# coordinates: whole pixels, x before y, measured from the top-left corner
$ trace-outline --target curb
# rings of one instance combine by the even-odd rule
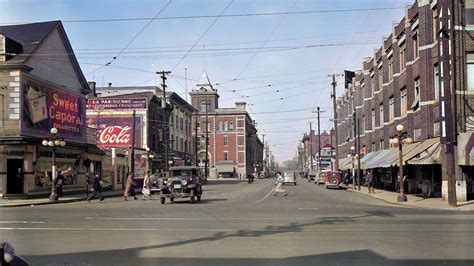
[[[393,205],[402,207],[406,208],[415,209],[434,210],[449,211],[472,212],[474,211],[472,210],[464,210],[458,207],[450,209],[442,208],[434,208],[419,206],[406,205],[395,202],[391,202],[387,200],[374,197],[371,196],[367,194],[361,192],[355,191],[351,189],[346,189],[346,191],[353,192],[363,195],[364,195],[373,199],[379,200],[386,203]]]
[[[42,202],[32,202],[28,203],[28,202],[23,203],[11,204],[0,205],[0,209],[3,208],[8,208],[21,207],[46,205],[59,204],[70,203],[84,201],[88,198],[86,197],[81,197],[79,198],[74,198],[62,200],[58,200],[57,202],[46,201]],[[104,195],[104,198],[109,198],[118,197],[123,195],[123,192],[119,193],[116,193],[108,195]]]

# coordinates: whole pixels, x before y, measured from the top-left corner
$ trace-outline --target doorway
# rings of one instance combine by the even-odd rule
[[[7,159],[7,194],[23,194],[24,192],[23,187],[24,181],[24,177],[23,168],[24,160],[22,159]],[[21,173],[19,174],[17,169],[21,169]]]

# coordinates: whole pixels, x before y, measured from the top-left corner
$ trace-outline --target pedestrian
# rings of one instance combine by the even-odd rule
[[[102,184],[101,179],[99,174],[96,174],[92,182],[93,188],[93,192],[87,199],[90,204],[91,199],[95,198],[95,196],[99,196],[100,201],[101,203],[104,199],[104,198],[101,193],[102,188]]]
[[[142,200],[146,200],[145,197],[148,197],[150,201],[151,199],[150,182],[150,176],[151,172],[148,170],[146,173],[146,174],[143,181],[142,196]]]
[[[374,193],[375,193],[374,190],[373,186],[374,184],[374,178],[372,173],[369,169],[366,177],[366,181],[368,188],[368,192],[369,194]]]
[[[284,193],[284,196],[287,196],[287,194],[284,188],[284,180],[281,174],[281,172],[277,172],[277,183],[274,191],[273,196],[277,196],[278,192]]]
[[[133,173],[129,172],[127,178],[124,194],[124,200],[127,201],[129,195],[134,197],[135,200],[137,200],[136,194],[134,190],[134,185],[135,185]]]
[[[18,188],[17,191],[21,191],[22,194],[24,190],[24,174],[22,168],[17,168],[17,172],[16,176],[17,180],[17,184]]]

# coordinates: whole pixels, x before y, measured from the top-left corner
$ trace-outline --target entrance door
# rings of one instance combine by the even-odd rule
[[[22,194],[24,193],[23,188],[24,181],[23,166],[24,161],[21,159],[8,159],[7,162],[7,194]],[[21,173],[19,175],[18,169],[21,169]]]

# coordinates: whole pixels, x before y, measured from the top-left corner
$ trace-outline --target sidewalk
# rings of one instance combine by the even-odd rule
[[[369,195],[367,187],[361,186],[361,191],[355,190],[350,187],[347,188],[347,191],[352,192],[364,194],[371,197],[384,201],[388,203],[411,208],[435,209],[440,210],[449,210],[470,211],[474,211],[474,201],[463,202],[459,202],[457,207],[450,207],[446,201],[444,201],[440,198],[424,198],[414,195],[407,195],[407,202],[398,202],[397,199],[399,193],[390,191],[387,191],[379,189],[375,189],[375,193]]]
[[[51,202],[48,197],[37,198],[27,199],[0,199],[0,208],[7,207],[12,207],[33,206],[38,205],[57,204],[75,202],[86,200],[86,193],[82,192],[84,193],[77,194],[65,195],[64,197],[60,197],[57,202]],[[105,191],[101,193],[105,198],[112,197],[122,196],[124,192],[120,190],[118,191]]]

